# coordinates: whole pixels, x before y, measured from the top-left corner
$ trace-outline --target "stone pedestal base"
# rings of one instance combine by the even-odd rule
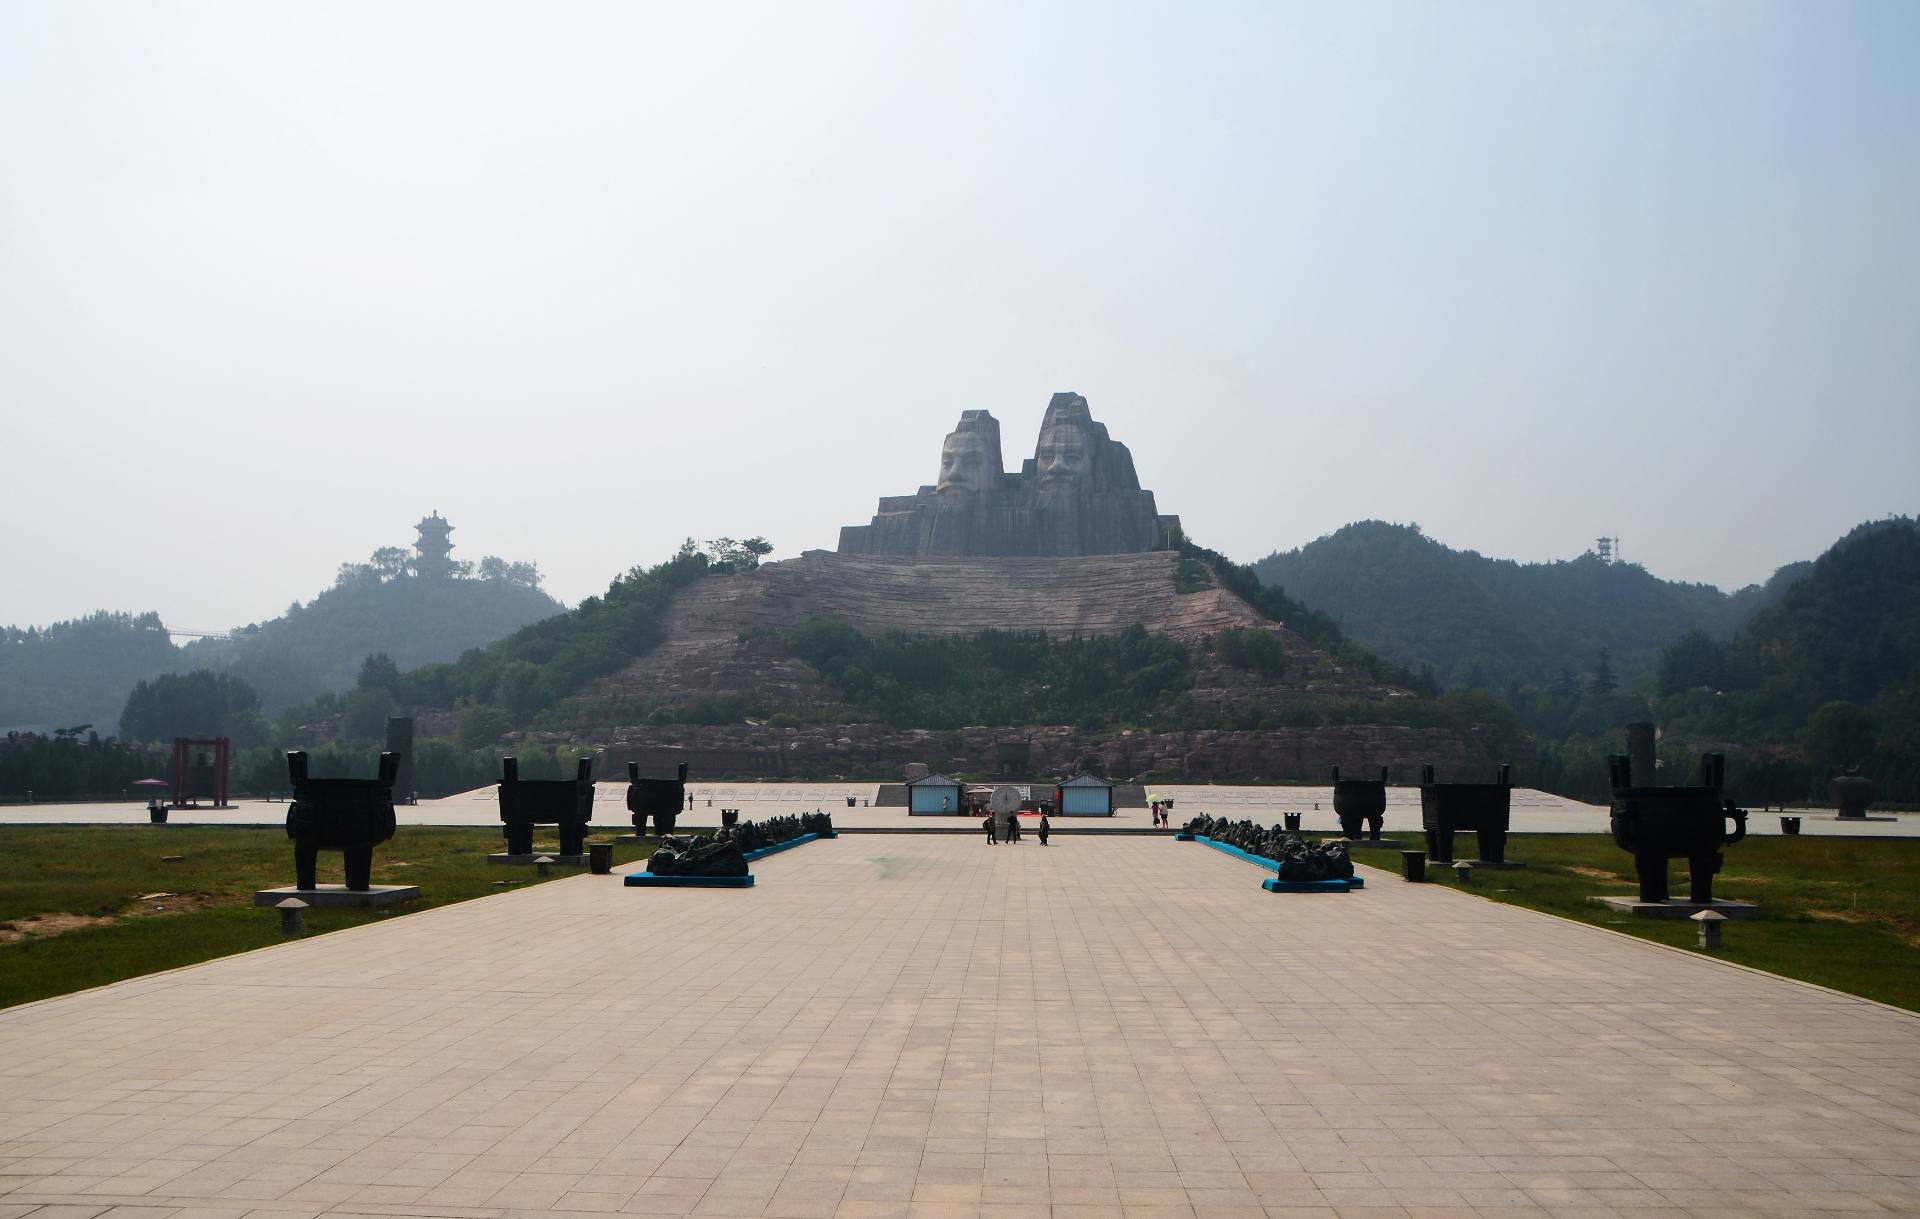
[[[1698,913],[1710,909],[1729,919],[1751,920],[1761,917],[1757,903],[1743,901],[1717,900],[1711,903],[1700,903],[1682,899],[1672,899],[1663,903],[1642,902],[1637,896],[1615,896],[1602,895],[1589,897],[1589,901],[1606,906],[1610,909],[1638,917],[1680,919],[1689,918]]]
[[[590,857],[587,853],[575,854],[562,854],[555,852],[538,852],[519,854],[501,852],[488,855],[488,862],[492,864],[517,865],[533,865],[545,854],[554,865],[565,866],[585,867],[589,865]]]
[[[272,907],[289,898],[296,898],[315,908],[371,907],[400,903],[420,898],[421,892],[417,886],[375,885],[364,891],[350,890],[343,885],[323,884],[314,889],[302,889],[292,886],[256,891],[254,899],[255,907]]]
[[[1398,850],[1402,848],[1401,840],[1394,838],[1368,839],[1351,839],[1336,837],[1322,839],[1323,842],[1340,843],[1348,847],[1350,852],[1357,849],[1387,849]]]

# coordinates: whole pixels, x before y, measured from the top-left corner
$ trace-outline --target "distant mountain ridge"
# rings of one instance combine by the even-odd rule
[[[1920,524],[1907,517],[1865,523],[1849,532],[1813,563],[1810,572],[1771,604],[1753,615],[1727,647],[1726,686],[1754,688],[1755,709],[1790,724],[1830,701],[1845,700],[1864,705],[1880,703],[1904,719],[1920,709]]]
[[[177,670],[182,661],[157,613],[134,614],[99,611],[84,617],[39,627],[0,627],[0,729],[48,730],[91,723],[102,736],[111,735],[129,692],[138,681]]]
[[[304,605],[295,602],[284,616],[235,630],[229,639],[198,639],[181,649],[184,670],[205,667],[232,673],[254,687],[268,713],[308,700],[323,691],[341,692],[352,687],[367,655],[384,652],[400,667],[452,660],[467,650],[488,644],[526,625],[565,611],[563,605],[540,589],[502,579],[461,579],[402,575],[385,581],[361,578],[337,584]]]
[[[1429,665],[1441,685],[1501,689],[1591,675],[1604,647],[1614,676],[1628,680],[1650,671],[1663,647],[1693,630],[1724,640],[1760,610],[1775,602],[1812,564],[1799,562],[1782,568],[1767,582],[1728,594],[1711,585],[1664,581],[1635,564],[1605,562],[1590,554],[1568,561],[1525,564],[1447,547],[1412,526],[1365,520],[1295,550],[1271,554],[1252,565],[1262,581],[1335,618],[1354,640],[1415,671]]]
[[[91,722],[103,736],[113,734],[129,693],[139,681],[204,668],[231,673],[255,688],[268,715],[326,692],[351,688],[367,655],[384,651],[402,666],[452,660],[529,624],[562,612],[565,607],[540,589],[506,579],[442,579],[402,576],[387,580],[359,578],[338,584],[306,603],[294,602],[284,616],[236,629],[228,639],[199,639],[182,648],[174,646],[158,615],[103,612],[41,628],[0,627],[0,729],[48,730]]]

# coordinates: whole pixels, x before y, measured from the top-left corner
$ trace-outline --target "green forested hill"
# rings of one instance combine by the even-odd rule
[[[1774,604],[1758,612],[1735,639],[1731,650],[1738,668],[1756,673],[1759,682],[1789,715],[1807,714],[1834,698],[1868,704],[1920,684],[1920,524],[1905,518],[1869,523],[1855,529],[1812,564],[1810,571]]]
[[[1767,584],[1728,595],[1709,585],[1663,581],[1634,564],[1603,562],[1591,555],[1563,562],[1522,564],[1449,548],[1410,526],[1371,521],[1356,523],[1294,551],[1275,553],[1253,565],[1261,580],[1336,618],[1352,639],[1416,671],[1429,664],[1440,684],[1503,690],[1522,685],[1593,679],[1605,648],[1613,679],[1628,681],[1650,672],[1662,647],[1692,630],[1723,640],[1753,612],[1776,599],[1805,565],[1784,568]]]
[[[99,613],[42,628],[0,627],[0,729],[47,730],[90,723],[105,735],[112,732],[136,683],[164,674],[209,669],[237,675],[257,692],[268,715],[324,692],[350,689],[367,655],[384,652],[402,666],[450,660],[565,608],[538,588],[509,578],[426,579],[403,575],[383,580],[357,569],[308,603],[294,603],[282,617],[236,629],[229,639],[206,639],[175,648],[157,614]]]
[[[1883,800],[1920,801],[1920,524],[1909,518],[1894,518],[1859,526],[1810,565],[1806,575],[1725,643],[1694,632],[1667,647],[1658,664],[1656,710],[1669,737],[1700,746],[1745,743],[1798,775],[1787,784],[1818,798],[1828,779],[1844,767],[1860,766],[1877,782]]]
[[[470,649],[487,645],[526,625],[562,612],[564,607],[540,589],[505,579],[432,579],[404,574],[384,580],[355,572],[306,604],[295,603],[284,616],[236,630],[228,640],[199,640],[182,649],[182,668],[210,668],[229,672],[253,686],[269,714],[327,691],[343,691],[353,686],[365,657],[382,651],[401,667],[453,660]]]
[[[136,615],[101,611],[80,619],[55,623],[44,628],[0,627],[0,729],[30,729],[41,731],[92,723],[104,735],[112,733],[130,689],[139,681],[181,666],[180,650],[173,646],[157,613]]]
[[[1723,721],[1730,732],[1777,735],[1795,732],[1828,703],[1843,702],[1874,709],[1883,719],[1920,719],[1920,524],[1905,517],[1863,524],[1834,545],[1775,603],[1761,610],[1727,643],[1691,634],[1664,650],[1658,672],[1658,690],[1671,715],[1703,722]]]

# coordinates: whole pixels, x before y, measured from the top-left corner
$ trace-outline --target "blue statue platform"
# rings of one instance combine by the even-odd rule
[[[1263,888],[1272,892],[1346,892],[1352,889],[1364,888],[1364,878],[1356,874],[1352,877],[1303,882],[1283,881],[1273,878],[1263,881]],[[1203,835],[1177,839],[1196,841],[1239,859],[1277,873],[1279,865],[1275,860],[1254,854]]]
[[[743,877],[714,877],[659,875],[648,872],[636,872],[624,875],[624,884],[631,887],[725,887],[738,888],[753,887],[756,878],[750,873]],[[750,863],[785,850],[824,838],[838,838],[837,832],[825,835],[810,833],[766,847],[743,853],[744,859]]]

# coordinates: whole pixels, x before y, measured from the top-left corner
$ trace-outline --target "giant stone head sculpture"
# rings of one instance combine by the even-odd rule
[[[960,492],[977,494],[991,490],[1003,472],[1003,466],[998,423],[988,411],[969,410],[963,412],[959,423],[943,443],[937,490],[942,493]]]
[[[1094,472],[1096,441],[1089,409],[1085,399],[1077,395],[1060,394],[1054,397],[1044,417],[1035,455],[1036,473],[1041,485],[1048,488],[1063,488],[1086,483]]]

